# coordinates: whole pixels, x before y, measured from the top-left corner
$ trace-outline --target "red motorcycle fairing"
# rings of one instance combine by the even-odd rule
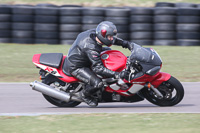
[[[78,82],[79,80],[74,77],[71,77],[64,74],[62,70],[63,65],[64,61],[64,60],[66,57],[67,56],[63,56],[61,64],[59,67],[60,68],[54,68],[46,65],[40,64],[39,60],[41,55],[42,54],[35,54],[33,57],[32,62],[38,67],[54,75],[60,79],[61,80],[68,83]]]
[[[125,67],[126,69],[126,64],[127,58],[124,54],[119,51],[115,50],[109,50],[107,51],[106,51],[101,54],[101,58],[103,63],[105,67],[113,71],[121,72]],[[63,58],[60,66],[58,67],[60,68],[49,67],[51,66],[44,65],[39,62],[41,54],[35,54],[33,57],[32,61],[37,67],[41,68],[46,71],[52,74],[57,77],[61,80],[68,83],[74,82],[78,82],[79,80],[74,77],[71,77],[64,74],[62,70],[63,65],[65,57],[67,56],[63,56]]]
[[[146,83],[151,83],[151,85],[152,85],[156,88],[161,84],[164,82],[169,80],[171,76],[170,74],[162,72],[158,72],[157,74],[153,76],[145,74],[142,76],[136,79],[131,80],[130,82],[126,80],[124,80],[125,83],[129,83],[131,84],[128,88],[128,89],[123,90],[119,88],[120,89],[116,90],[112,88],[111,87],[111,86],[106,87],[105,90],[105,91],[113,93],[112,92],[120,93],[118,94],[125,96],[129,96],[133,95],[137,93],[137,90],[139,90],[143,88]]]
[[[167,73],[161,72],[159,72],[158,76],[151,82],[152,86],[153,84],[156,89],[161,83],[162,83],[169,80],[171,77],[171,75]]]
[[[124,80],[125,83],[130,83],[128,89],[115,89],[115,90],[109,86],[105,88],[105,91],[110,92],[115,92],[120,94],[126,96],[134,95],[137,89],[142,89],[146,83],[150,83],[155,87],[157,88],[161,83],[170,79],[171,75],[166,73],[160,72],[159,72],[153,76],[145,74],[142,76],[138,78],[134,79],[129,82],[129,81]],[[109,50],[102,53],[101,56],[102,61],[105,67],[113,71],[121,72],[122,70],[126,68],[127,57],[122,53],[120,51],[114,50]],[[64,55],[60,66],[58,67],[60,68],[54,68],[46,65],[40,64],[39,60],[41,55],[42,54],[35,54],[32,60],[35,65],[48,72],[59,78],[61,80],[68,83],[76,82],[80,81],[74,77],[71,77],[64,74],[62,70],[63,64],[66,57]]]
[[[126,68],[127,57],[122,53],[120,51],[114,50],[110,50],[106,51],[101,54],[101,58],[103,63],[105,67],[113,71],[121,72],[122,70]]]
[[[171,75],[167,73],[162,72],[158,72],[158,73],[152,76],[150,75],[145,74],[142,76],[136,79],[131,80],[130,83],[138,82],[142,82],[140,83],[144,82],[145,83],[150,82],[153,86],[157,88],[161,83],[170,79]],[[125,80],[125,82],[129,82],[127,81]]]

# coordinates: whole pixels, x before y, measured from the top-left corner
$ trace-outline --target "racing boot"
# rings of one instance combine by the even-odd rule
[[[98,106],[98,100],[96,98],[92,98],[89,94],[87,90],[82,90],[80,93],[80,98],[91,107],[95,107]]]

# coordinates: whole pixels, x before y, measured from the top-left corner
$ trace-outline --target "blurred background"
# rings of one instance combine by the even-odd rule
[[[106,20],[111,21],[117,26],[118,32],[118,37],[147,47],[153,47],[160,55],[163,61],[162,72],[168,72],[182,81],[186,82],[195,81],[195,82],[200,81],[199,71],[200,63],[200,1],[198,0],[167,0],[165,1],[157,0],[89,0],[38,0],[0,0],[0,71],[0,82],[29,82],[38,79],[38,71],[31,62],[33,54],[55,52],[67,54],[68,50],[80,32],[96,27],[99,22]],[[112,48],[122,51],[126,56],[130,55],[129,51],[117,46],[112,46]]]
[[[159,0],[148,1],[146,0],[108,0],[110,1],[102,0],[78,0],[74,1],[64,0],[54,0],[50,2],[46,0],[22,0],[18,1],[6,0],[0,0],[0,43],[41,44],[72,44],[80,32],[90,29],[96,28],[97,24],[103,21],[112,21],[117,26],[118,32],[118,37],[119,37],[125,40],[129,40],[141,45],[163,45],[176,46],[174,45],[183,46],[200,46],[200,5],[199,0],[192,0],[188,2],[185,0],[179,0],[164,2],[159,2]]]

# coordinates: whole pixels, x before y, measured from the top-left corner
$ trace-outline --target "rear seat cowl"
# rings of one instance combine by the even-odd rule
[[[49,67],[59,68],[60,65],[62,61],[63,55],[63,53],[44,53],[42,54],[41,54],[39,62],[44,65],[51,66]]]

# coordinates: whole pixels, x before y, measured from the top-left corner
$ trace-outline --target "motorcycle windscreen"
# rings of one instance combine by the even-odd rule
[[[130,61],[136,61],[136,60],[140,62],[146,62],[146,63],[151,61],[152,53],[152,52],[147,49],[140,46],[136,44],[134,44],[134,48],[132,52],[130,57]]]
[[[113,71],[121,72],[122,70],[126,68],[127,57],[122,53],[120,51],[114,50],[110,50],[103,52],[101,55],[101,59],[105,67]]]

